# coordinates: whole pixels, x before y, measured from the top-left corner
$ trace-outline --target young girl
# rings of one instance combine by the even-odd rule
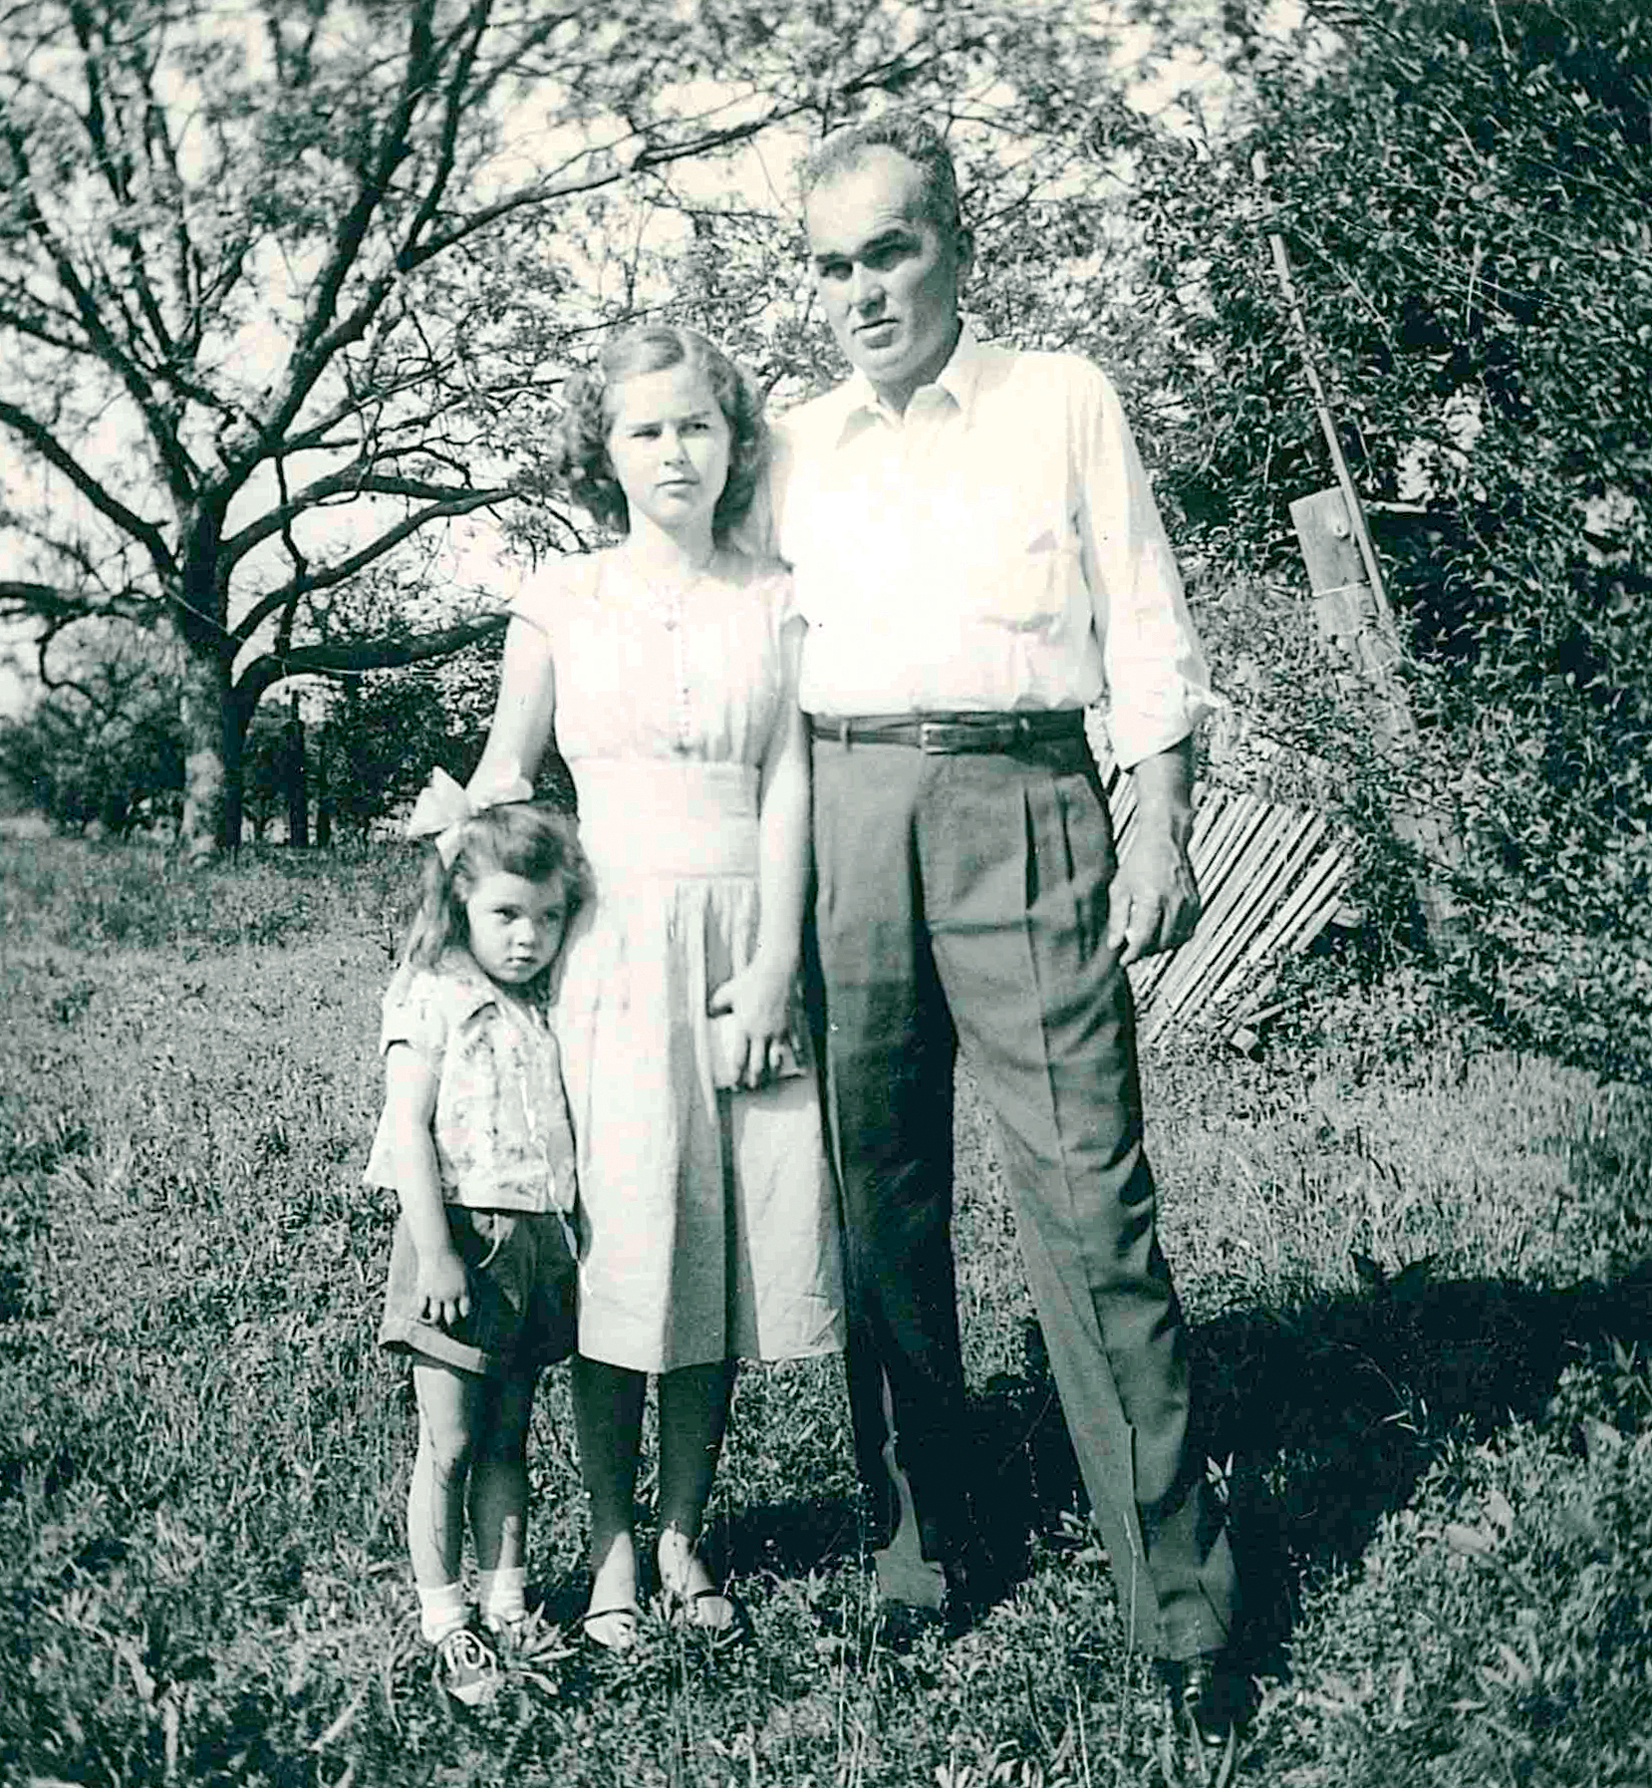
[[[438,770],[408,822],[411,835],[436,834],[420,908],[383,1004],[386,1101],[365,1178],[400,1196],[380,1344],[411,1355],[420,1434],[408,1500],[408,1538],[424,1639],[435,1648],[438,1679],[461,1702],[486,1697],[498,1676],[493,1650],[472,1627],[459,1580],[467,1500],[478,1571],[482,1623],[495,1637],[518,1638],[524,1628],[525,1440],[538,1373],[573,1350],[573,1268],[569,1223],[575,1200],[575,1169],[557,1047],[546,1016],[547,983],[588,883],[571,820],[528,802],[532,789],[519,779],[468,795]]]
[[[739,1357],[772,1359],[830,1353],[843,1345],[836,1199],[825,1165],[815,1081],[803,1060],[795,991],[808,852],[809,764],[794,688],[799,631],[784,570],[742,555],[726,539],[751,502],[765,444],[757,398],[730,360],[688,330],[647,326],[612,341],[594,372],[571,382],[557,468],[592,517],[624,532],[616,549],[558,562],[523,593],[507,637],[498,705],[478,778],[532,774],[554,736],[572,771],[597,896],[570,943],[557,1006],[580,1174],[579,1350],[571,1381],[591,1517],[589,1638],[621,1650],[637,1636],[639,1578],[632,1524],[646,1374],[659,1374],[658,1577],[667,1607],[689,1623],[720,1630],[735,1618],[696,1549]]]

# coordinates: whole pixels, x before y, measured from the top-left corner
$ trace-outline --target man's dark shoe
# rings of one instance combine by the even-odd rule
[[[903,1532],[887,1547],[874,1551],[872,1556],[880,1605],[887,1607],[907,1607],[939,1616],[948,1592],[947,1574],[941,1563],[924,1558],[916,1543]]]
[[[1238,1729],[1248,1710],[1249,1682],[1232,1657],[1226,1652],[1202,1653],[1184,1660],[1159,1660],[1158,1672],[1165,1689],[1168,1715],[1164,1765],[1167,1782],[1178,1785],[1200,1784],[1200,1788],[1227,1788],[1233,1780],[1237,1757]]]
[[[893,1651],[907,1651],[927,1632],[940,1629],[948,1639],[964,1634],[1005,1591],[1004,1571],[983,1545],[976,1541],[942,1563],[925,1559],[914,1549],[894,1546],[873,1553],[878,1593],[878,1616],[882,1642]]]
[[[943,1568],[946,1588],[942,1610],[949,1636],[958,1637],[977,1623],[995,1603],[1003,1599],[1009,1589],[1005,1572],[999,1561],[980,1539],[976,1537],[962,1552],[947,1560]]]
[[[897,1656],[904,1656],[916,1649],[929,1634],[948,1632],[947,1617],[941,1609],[901,1602],[880,1599],[877,1605],[874,1621],[867,1638],[869,1645]]]
[[[888,1545],[872,1552],[876,1589],[876,1608],[873,1622],[864,1637],[870,1643],[900,1656],[912,1650],[928,1632],[943,1628],[948,1584],[941,1564],[923,1557],[914,1522],[900,1526]]]

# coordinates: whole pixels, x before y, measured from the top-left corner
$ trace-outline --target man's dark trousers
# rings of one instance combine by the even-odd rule
[[[968,1455],[951,1236],[953,1064],[960,1042],[999,1121],[1025,1267],[1072,1441],[1134,1642],[1155,1655],[1183,1658],[1227,1643],[1238,1593],[1222,1514],[1187,1443],[1188,1373],[1181,1315],[1155,1231],[1155,1190],[1143,1150],[1133,1013],[1127,979],[1106,944],[1108,889],[1115,863],[1109,815],[1093,762],[1081,734],[1001,751],[949,755],[817,734],[813,754],[818,938],[826,999],[828,1106],[843,1181],[852,1410],[860,1472],[894,1511],[909,1491],[925,1558],[955,1558],[966,1546]],[[887,1465],[888,1415],[895,1432],[894,1472]]]

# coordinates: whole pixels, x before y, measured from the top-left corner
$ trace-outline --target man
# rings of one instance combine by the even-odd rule
[[[967,1509],[964,1398],[950,1233],[952,1073],[960,1041],[1000,1123],[1024,1260],[1064,1412],[1134,1640],[1159,1656],[1181,1730],[1231,1748],[1231,1675],[1223,1661],[1238,1597],[1222,1514],[1186,1441],[1189,1392],[1182,1319],[1155,1233],[1155,1190],[1143,1152],[1133,1013],[1124,964],[1185,940],[1199,909],[1189,858],[1191,733],[1212,702],[1174,561],[1117,396],[1099,370],[1075,356],[1013,353],[978,343],[958,312],[973,253],[945,144],[922,122],[894,117],[836,132],[804,168],[805,217],[815,286],[853,377],[784,420],[770,484],[775,536],[808,621],[800,689],[813,734],[819,946],[826,994],[828,1095],[843,1184],[850,1284],[850,1390],[859,1463],[892,1532],[876,1563],[885,1600],[933,1608],[967,1595],[974,1548]],[[1082,714],[1106,689],[1115,753],[1136,779],[1136,842],[1120,868]]]

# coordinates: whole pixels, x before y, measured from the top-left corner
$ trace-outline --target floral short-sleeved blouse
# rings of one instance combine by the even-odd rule
[[[443,1195],[448,1204],[532,1213],[572,1212],[576,1193],[574,1153],[557,1043],[544,1010],[502,994],[465,951],[454,949],[434,969],[402,965],[384,995],[380,1052],[399,1042],[419,1050],[438,1074],[438,1089],[432,1127]],[[394,1187],[393,1140],[387,1114],[380,1122],[364,1177],[372,1185]]]

